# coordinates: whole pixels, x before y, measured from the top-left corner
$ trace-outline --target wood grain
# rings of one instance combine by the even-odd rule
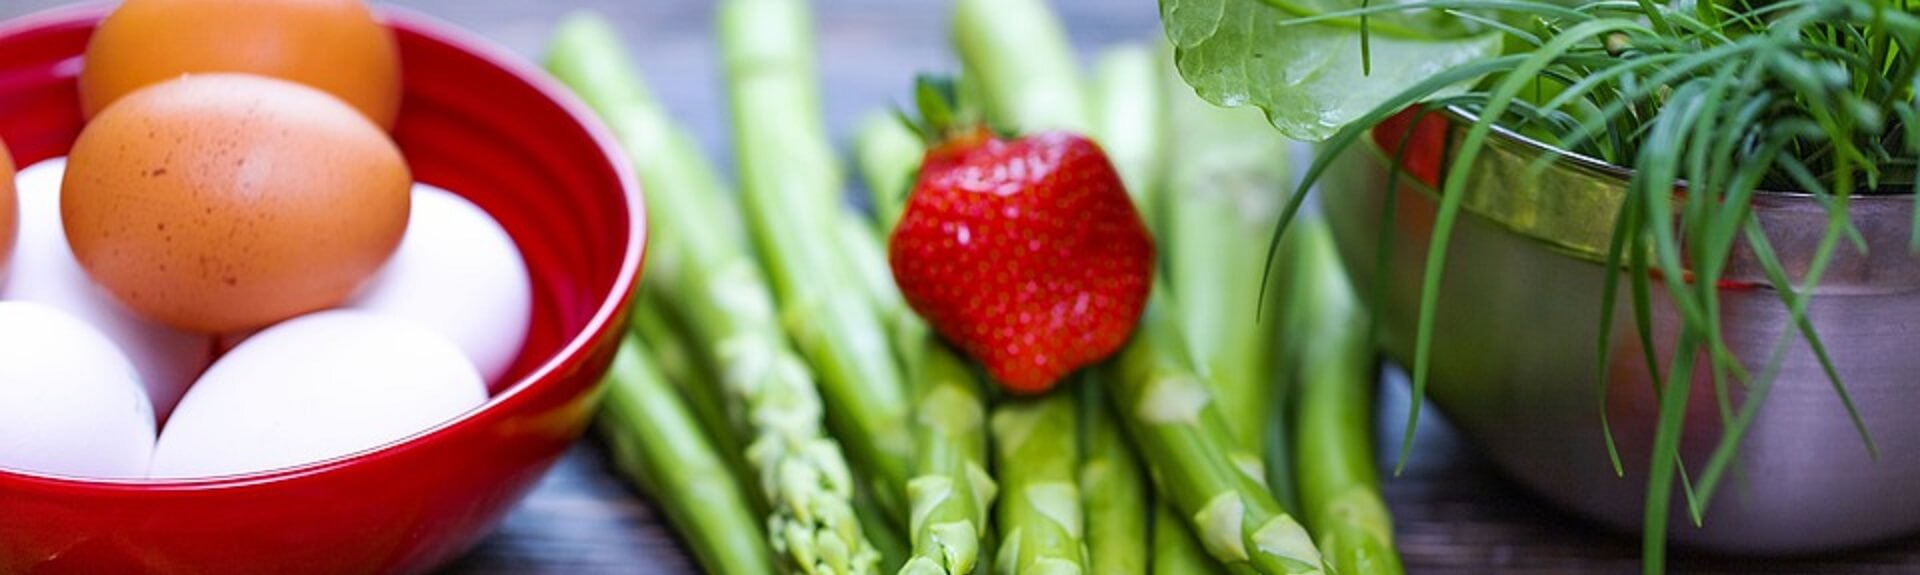
[[[1405,475],[1387,480],[1385,488],[1409,572],[1434,575],[1635,573],[1639,568],[1637,538],[1601,531],[1525,493],[1474,453],[1440,417],[1427,417],[1417,435],[1413,458]],[[573,450],[491,537],[446,571],[465,574],[687,573],[697,569],[648,502],[611,472],[598,445],[589,439]],[[457,23],[529,56],[537,56],[555,22],[571,10],[592,9],[617,19],[638,62],[669,110],[723,163],[727,161],[723,100],[711,33],[712,2],[703,0],[408,0],[395,3]],[[946,0],[817,0],[816,16],[827,120],[842,143],[860,116],[898,102],[914,72],[954,68],[946,41]],[[1875,548],[1791,561],[1738,559],[1683,554],[1672,563],[1675,573],[1920,574],[1920,540],[1907,540]],[[1083,55],[1115,42],[1149,38],[1157,32],[1157,10],[1152,0],[1053,0]],[[1396,441],[1408,399],[1403,382],[1389,381],[1380,410],[1381,437]],[[63,0],[0,0],[0,19],[60,4]],[[1380,452],[1393,454],[1398,444],[1388,444]]]

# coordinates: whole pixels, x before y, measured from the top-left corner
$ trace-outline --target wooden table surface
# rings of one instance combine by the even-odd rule
[[[1415,455],[1404,475],[1386,480],[1385,489],[1408,570],[1419,575],[1634,573],[1639,569],[1637,538],[1599,530],[1529,494],[1501,476],[1440,418],[1428,417],[1416,437]],[[471,574],[683,573],[697,570],[661,518],[642,497],[613,475],[599,446],[587,440],[573,450],[498,530],[448,571]],[[640,66],[667,107],[721,160],[727,163],[724,105],[711,30],[712,2],[704,0],[407,0],[396,2],[470,28],[530,57],[537,57],[556,21],[571,10],[591,8],[617,20]],[[947,0],[815,0],[827,120],[842,143],[862,115],[899,101],[915,71],[954,69],[946,38]],[[1920,538],[1873,548],[1793,561],[1736,559],[1682,554],[1672,564],[1675,573],[1920,573]],[[1052,0],[1083,56],[1116,42],[1149,38],[1159,30],[1154,0]],[[1403,380],[1389,379],[1380,408],[1381,454],[1394,453],[1408,399]],[[0,0],[0,19],[64,3],[60,0]]]

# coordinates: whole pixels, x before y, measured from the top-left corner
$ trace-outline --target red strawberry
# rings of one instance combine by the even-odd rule
[[[1007,141],[979,128],[951,131],[926,154],[918,181],[889,244],[892,273],[909,303],[936,331],[982,364],[1009,391],[1023,394],[1044,392],[1067,374],[1111,355],[1127,341],[1147,301],[1154,267],[1154,243],[1105,153],[1089,139],[1069,133],[1043,133]]]

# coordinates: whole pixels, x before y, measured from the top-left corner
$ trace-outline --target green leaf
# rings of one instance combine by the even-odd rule
[[[1457,18],[1441,9],[1405,9],[1381,12],[1372,15],[1375,38],[1381,35],[1411,38],[1442,38],[1467,36],[1478,23]],[[1262,0],[1264,4],[1296,16],[1315,16],[1334,15],[1371,6],[1387,6],[1413,4],[1417,0]],[[1337,22],[1353,29],[1360,25],[1361,19],[1343,18]]]
[[[1498,32],[1462,37],[1424,39],[1376,35],[1367,41],[1371,65],[1369,74],[1363,65],[1361,30],[1332,23],[1287,24],[1296,15],[1257,0],[1160,0],[1166,34],[1176,49],[1176,64],[1183,78],[1205,100],[1226,107],[1254,106],[1264,111],[1272,124],[1291,139],[1322,141],[1406,88],[1454,66],[1498,55],[1503,41]],[[1429,97],[1444,97],[1459,93],[1473,82],[1469,81],[1433,93]]]

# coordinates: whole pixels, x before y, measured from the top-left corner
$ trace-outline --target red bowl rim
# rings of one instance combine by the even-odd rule
[[[616,174],[628,207],[629,230],[618,277],[589,320],[556,354],[482,405],[428,429],[376,447],[299,466],[236,475],[178,480],[80,478],[0,468],[0,484],[63,490],[82,489],[140,493],[232,489],[293,480],[396,456],[406,449],[427,443],[458,428],[477,425],[480,419],[509,412],[533,386],[557,384],[557,373],[582,361],[591,342],[613,327],[616,317],[630,299],[644,261],[647,234],[646,211],[636,176],[613,132],[572,91],[512,51],[488,39],[418,11],[400,7],[382,5],[375,7],[379,17],[391,27],[454,47],[512,75],[557,105],[587,131]],[[47,26],[102,18],[112,9],[112,4],[91,2],[52,8],[0,22],[0,39]]]

